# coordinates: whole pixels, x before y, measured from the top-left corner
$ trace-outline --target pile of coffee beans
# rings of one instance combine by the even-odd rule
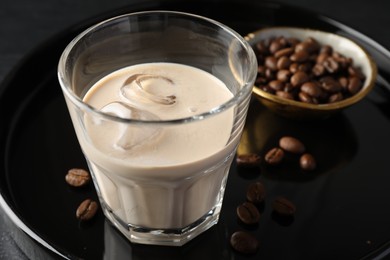
[[[329,45],[321,45],[315,38],[311,37],[302,40],[280,36],[271,38],[258,42],[254,48],[257,56],[258,64],[258,73],[255,85],[264,91],[271,93],[284,98],[314,104],[322,104],[331,103],[343,100],[354,95],[360,91],[363,85],[366,76],[361,72],[360,68],[354,66],[353,59],[342,54],[336,51]]]
[[[65,181],[71,186],[76,188],[80,188],[85,186],[89,184],[91,180],[90,174],[87,170],[79,168],[71,168],[65,176]],[[87,221],[91,219],[95,216],[97,212],[99,207],[97,202],[91,199],[85,199],[78,207],[76,211],[76,218],[82,221]]]

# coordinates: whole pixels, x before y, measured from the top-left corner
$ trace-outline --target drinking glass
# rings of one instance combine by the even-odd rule
[[[244,125],[253,85],[257,71],[256,55],[248,44],[240,35],[221,23],[198,15],[169,11],[148,11],[121,15],[101,22],[87,29],[76,37],[65,49],[60,59],[58,67],[58,77],[79,143],[87,161],[103,212],[115,227],[133,243],[180,246],[191,240],[217,223],[221,209],[230,166],[235,154]],[[94,108],[84,100],[85,95],[94,84],[111,73],[131,65],[167,63],[186,65],[206,72],[223,82],[231,93],[231,98],[207,111],[183,118],[163,119],[147,117],[126,118]],[[110,132],[103,131],[103,124],[111,129],[120,129],[133,133],[138,151],[107,148],[99,140],[110,139]],[[170,157],[164,154],[152,160],[148,156],[167,143],[171,144]],[[222,145],[210,147],[210,143],[224,138]]]

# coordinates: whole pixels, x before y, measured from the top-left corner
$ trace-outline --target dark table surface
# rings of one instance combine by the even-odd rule
[[[0,83],[9,72],[20,62],[25,55],[34,50],[34,48],[59,32],[88,18],[132,4],[138,4],[146,1],[125,0],[32,0],[0,0]],[[321,13],[345,24],[368,36],[386,48],[390,50],[390,34],[388,28],[390,24],[390,1],[386,0],[319,0],[315,1],[309,0],[285,0],[277,2],[305,8],[314,12]],[[20,232],[0,207],[0,259],[29,259],[30,253],[36,249],[23,244],[25,236]],[[215,2],[224,2],[216,0],[209,0]]]

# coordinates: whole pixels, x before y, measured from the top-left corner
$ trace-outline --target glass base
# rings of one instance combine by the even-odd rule
[[[102,205],[102,208],[105,215],[121,233],[133,243],[169,246],[182,246],[194,238],[210,228],[218,222],[221,209],[221,205],[218,205],[211,210],[202,217],[193,223],[183,228],[177,229],[152,229],[133,225],[125,223],[116,216],[106,205]]]

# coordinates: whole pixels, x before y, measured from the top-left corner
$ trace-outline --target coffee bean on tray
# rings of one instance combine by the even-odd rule
[[[81,203],[77,209],[76,213],[76,217],[80,220],[83,221],[87,221],[93,218],[96,214],[99,206],[98,205],[95,201],[90,199],[86,199]]]
[[[290,201],[284,197],[281,196],[276,198],[275,199],[273,202],[272,207],[275,212],[281,215],[290,216],[295,214],[296,208],[294,204]]]
[[[301,169],[310,171],[315,169],[316,167],[316,161],[313,155],[309,154],[310,153],[304,153],[300,158],[300,165]]]
[[[260,219],[260,214],[258,210],[254,204],[250,202],[244,202],[244,203],[238,206],[236,210],[238,218],[245,224],[250,225],[252,225],[258,223]]]
[[[91,178],[89,172],[83,169],[77,168],[73,168],[69,170],[65,177],[66,182],[70,185],[74,187],[81,187],[86,185],[90,182]]]
[[[283,159],[284,157],[284,152],[281,148],[277,147],[275,147],[273,148],[267,152],[265,156],[265,160],[268,164],[272,165],[276,165],[280,163]]]
[[[244,231],[238,231],[234,233],[233,233],[230,239],[230,244],[234,250],[235,250],[240,253],[247,254],[255,254],[257,251],[259,247],[259,241],[256,239],[257,238],[248,232]]]
[[[258,154],[252,153],[248,154],[243,154],[237,155],[236,160],[238,166],[243,167],[255,167],[259,166],[261,162],[261,158]]]
[[[306,149],[304,145],[301,141],[296,138],[289,136],[285,136],[281,138],[279,142],[279,146],[284,150],[295,154],[302,154],[305,150]]]
[[[260,204],[264,201],[266,194],[265,188],[263,184],[261,182],[257,181],[258,182],[254,182],[249,185],[246,192],[246,197],[248,201],[254,203],[255,205],[259,205]]]

